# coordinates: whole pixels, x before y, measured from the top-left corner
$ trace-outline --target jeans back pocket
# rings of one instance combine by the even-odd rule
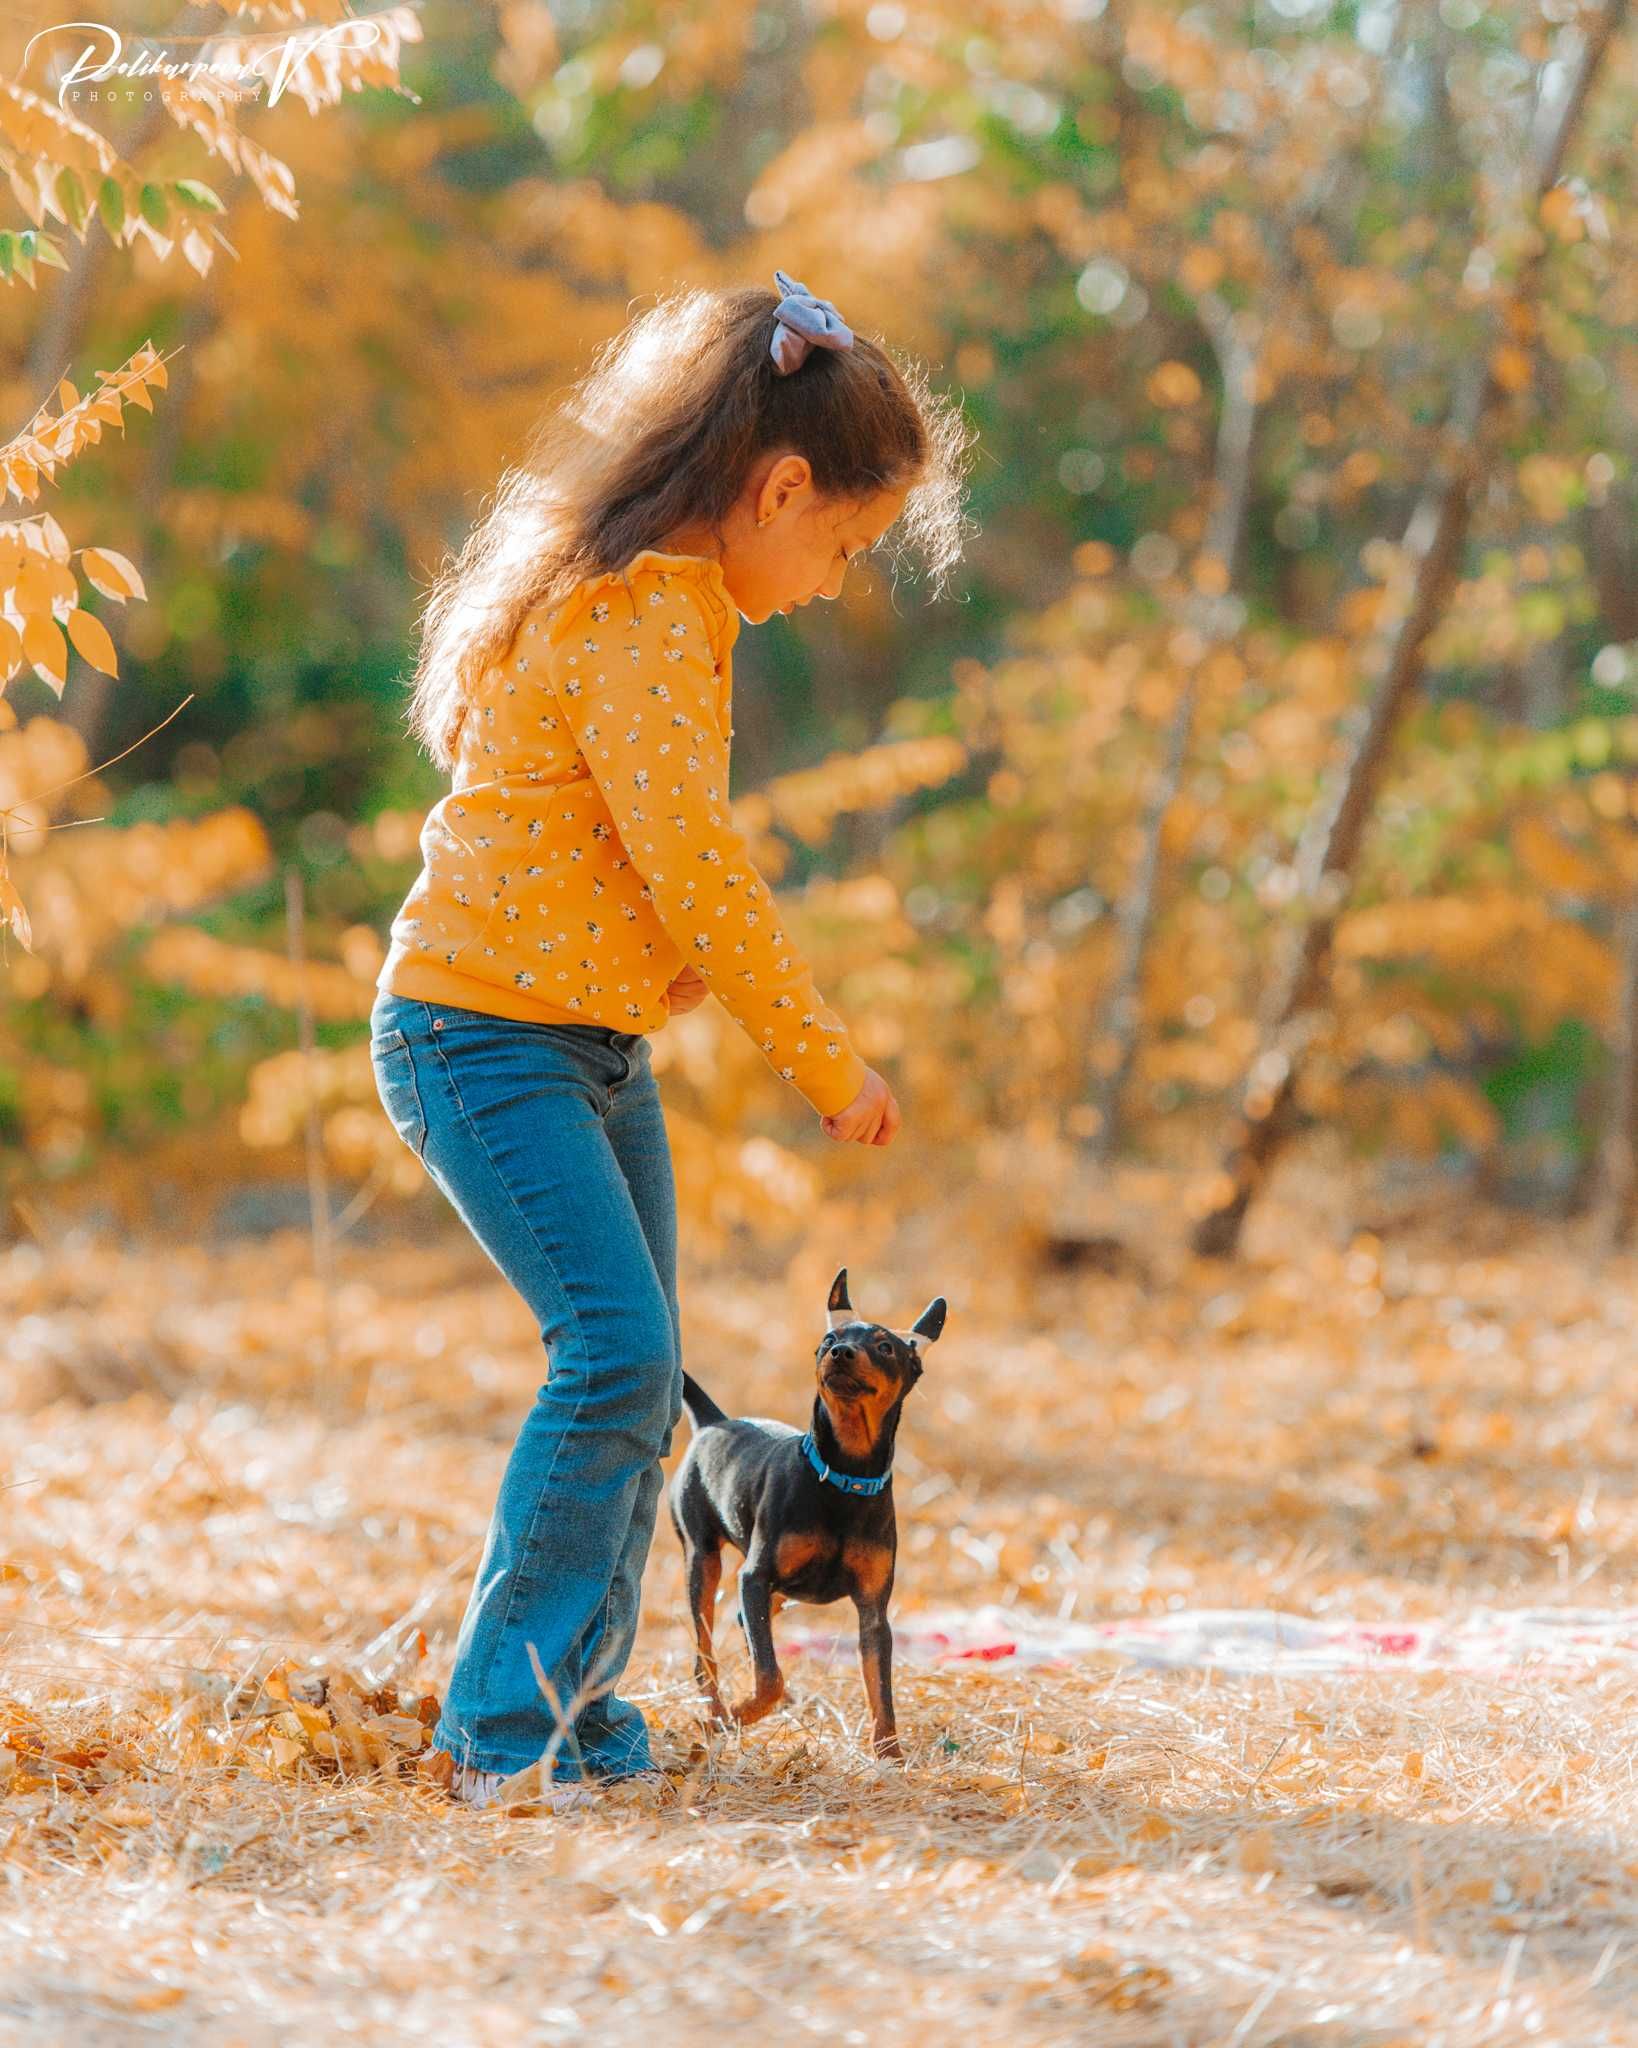
[[[420,1161],[424,1159],[428,1129],[411,1048],[403,1031],[393,1027],[370,1041],[370,1056],[380,1100],[398,1136]]]

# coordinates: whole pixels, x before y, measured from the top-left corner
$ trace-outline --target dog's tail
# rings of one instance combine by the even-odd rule
[[[711,1424],[728,1420],[726,1413],[685,1371],[683,1375],[684,1401],[696,1429],[702,1428]]]

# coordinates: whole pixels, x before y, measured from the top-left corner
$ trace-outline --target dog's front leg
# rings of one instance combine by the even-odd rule
[[[878,1756],[902,1760],[903,1752],[897,1736],[891,1685],[892,1638],[885,1599],[877,1601],[862,1600],[858,1602],[860,1661],[873,1721],[873,1749]]]
[[[784,1694],[784,1683],[775,1652],[771,1626],[771,1587],[768,1579],[752,1569],[748,1560],[739,1577],[740,1612],[753,1665],[754,1689],[750,1697],[732,1709],[732,1719],[743,1728],[770,1713]]]

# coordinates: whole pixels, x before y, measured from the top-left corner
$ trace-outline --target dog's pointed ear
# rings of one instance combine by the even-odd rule
[[[831,1331],[852,1320],[853,1314],[847,1287],[847,1270],[845,1266],[838,1270],[831,1287],[827,1301],[828,1321],[827,1326]]]
[[[938,1339],[944,1326],[947,1305],[944,1297],[936,1297],[921,1314],[906,1336],[906,1340],[922,1352]]]

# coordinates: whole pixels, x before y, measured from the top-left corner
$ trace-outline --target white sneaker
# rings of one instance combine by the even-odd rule
[[[542,1783],[537,1764],[513,1773],[487,1771],[457,1763],[449,1788],[451,1796],[467,1805],[480,1808],[496,1805],[529,1805],[559,1812],[595,1804],[599,1795],[595,1786],[548,1780]]]
[[[671,1779],[654,1767],[615,1778],[578,1781],[541,1780],[538,1763],[509,1774],[455,1763],[444,1754],[449,1770],[448,1795],[461,1803],[480,1808],[496,1805],[529,1805],[557,1812],[592,1806],[609,1797],[620,1803],[632,1798],[646,1804],[666,1804],[675,1796]]]
[[[483,1807],[496,1803],[495,1795],[507,1774],[499,1771],[485,1771],[457,1764],[448,1789],[451,1797],[463,1803],[476,1807]]]

